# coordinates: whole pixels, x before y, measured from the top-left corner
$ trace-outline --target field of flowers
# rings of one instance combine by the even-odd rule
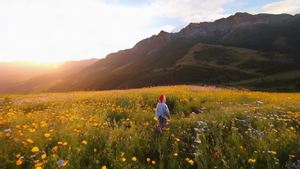
[[[211,169],[215,168],[230,169],[256,168],[261,169],[274,169],[281,168],[300,169],[300,93],[269,93],[195,86],[170,86],[128,90],[123,90],[92,92],[51,93],[20,95],[0,95],[0,169],[32,168],[39,169],[44,168],[97,169],[149,169],[155,168],[166,169]],[[157,98],[161,94],[165,94],[171,113],[171,120],[167,128],[160,134],[155,131],[156,120],[154,116]]]

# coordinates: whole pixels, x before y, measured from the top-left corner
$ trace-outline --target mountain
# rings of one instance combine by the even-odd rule
[[[258,90],[281,91],[300,91],[300,15],[294,15],[282,14],[278,15],[268,14],[261,14],[253,15],[246,13],[237,13],[234,15],[220,19],[213,22],[191,23],[180,31],[175,33],[161,32],[139,42],[132,48],[112,53],[92,64],[75,73],[65,76],[43,91],[62,91],[85,90],[99,90],[142,87],[149,86],[179,84],[202,84],[228,86],[243,87]]]

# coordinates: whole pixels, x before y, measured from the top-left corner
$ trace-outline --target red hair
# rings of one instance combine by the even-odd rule
[[[160,95],[158,98],[159,101],[162,102],[165,96],[166,95]]]

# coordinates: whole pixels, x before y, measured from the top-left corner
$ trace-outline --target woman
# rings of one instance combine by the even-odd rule
[[[164,95],[160,95],[158,99],[158,102],[155,115],[159,122],[157,126],[157,129],[161,134],[163,129],[167,124],[167,123],[170,119],[170,113],[167,105],[166,104],[166,96]]]

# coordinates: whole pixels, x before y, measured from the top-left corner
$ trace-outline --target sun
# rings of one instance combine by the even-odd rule
[[[28,59],[18,60],[14,62],[19,62],[21,64],[33,65],[40,66],[50,67],[55,68],[59,67],[59,66],[64,64],[66,61],[67,60],[62,60],[54,59],[48,58],[50,59]]]

